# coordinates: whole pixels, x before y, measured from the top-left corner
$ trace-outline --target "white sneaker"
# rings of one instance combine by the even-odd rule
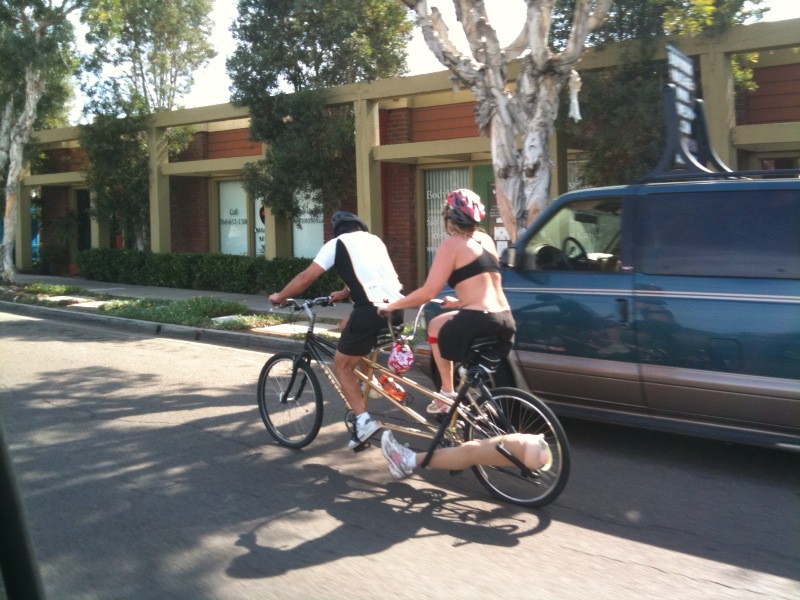
[[[405,465],[413,463],[415,453],[410,449],[397,442],[390,430],[385,430],[381,439],[381,446],[382,452],[389,463],[389,469],[391,474],[394,479],[402,479],[412,474],[413,470]]]
[[[348,444],[348,448],[353,449],[366,441],[382,427],[381,423],[370,417],[362,424],[360,424],[357,418],[354,424],[354,430],[353,435]]]
[[[447,404],[438,400],[434,399],[429,404],[426,408],[426,412],[430,414],[440,414],[445,413],[449,410],[450,406]],[[446,397],[454,401],[457,396],[457,392],[450,392],[448,393],[440,391],[439,395]]]
[[[432,400],[426,408],[426,412],[430,414],[443,414],[447,412],[449,406],[437,400]]]

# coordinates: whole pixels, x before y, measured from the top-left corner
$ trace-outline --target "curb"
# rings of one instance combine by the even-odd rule
[[[0,311],[34,317],[56,319],[97,326],[99,325],[118,330],[146,335],[224,345],[248,349],[275,351],[290,350],[297,351],[300,345],[298,341],[262,334],[244,333],[220,330],[213,330],[101,315],[60,308],[16,303],[0,300]]]

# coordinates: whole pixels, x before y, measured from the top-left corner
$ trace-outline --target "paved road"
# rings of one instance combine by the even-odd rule
[[[378,450],[355,455],[344,449],[343,411],[331,401],[319,439],[304,451],[289,451],[271,443],[254,406],[254,383],[267,353],[0,312],[0,411],[20,481],[48,599],[66,599],[434,598],[582,599],[586,598],[785,599],[800,597],[800,464],[798,455],[573,421],[565,423],[573,446],[573,472],[566,490],[553,505],[535,512],[493,502],[468,472],[456,477],[432,470],[397,483],[391,480]]]

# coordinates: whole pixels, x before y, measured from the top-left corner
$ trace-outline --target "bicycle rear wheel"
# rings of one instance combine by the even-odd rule
[[[532,471],[532,476],[523,474],[517,466],[502,467],[478,466],[472,467],[474,474],[493,496],[508,502],[529,507],[539,507],[550,503],[563,491],[568,479],[570,468],[570,452],[567,438],[562,426],[550,408],[542,401],[528,392],[513,388],[496,388],[491,391],[491,400],[485,400],[482,404],[484,411],[489,417],[489,423],[467,427],[466,436],[467,440],[478,440],[511,433],[542,434],[549,446],[553,459],[551,467],[547,470]]]
[[[310,365],[302,361],[297,361],[297,355],[284,352],[276,354],[268,360],[262,369],[259,379],[257,392],[260,415],[267,429],[277,442],[286,447],[301,448],[312,442],[318,434],[323,419],[323,398],[319,382]]]

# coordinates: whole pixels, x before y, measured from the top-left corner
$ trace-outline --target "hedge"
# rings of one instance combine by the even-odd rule
[[[289,280],[308,266],[312,260],[304,258],[284,258],[268,259],[213,253],[191,253],[173,254],[153,253],[134,250],[100,249],[94,248],[78,252],[77,260],[79,275],[95,280],[149,286],[167,287],[251,294],[270,293],[281,290]],[[343,287],[343,283],[335,272],[329,270],[316,280],[301,296],[312,297],[326,295]]]

